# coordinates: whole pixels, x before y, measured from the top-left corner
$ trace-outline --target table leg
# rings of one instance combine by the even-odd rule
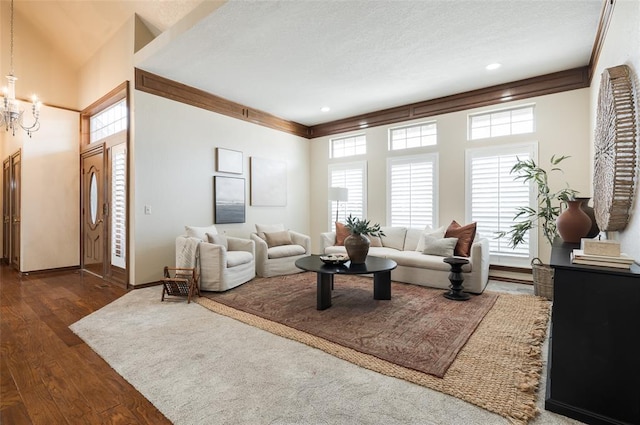
[[[391,271],[386,271],[384,272],[379,272],[374,274],[374,294],[373,298],[377,300],[391,300]]]
[[[323,310],[328,308],[332,306],[331,299],[331,290],[333,286],[333,274],[317,273],[317,310]]]

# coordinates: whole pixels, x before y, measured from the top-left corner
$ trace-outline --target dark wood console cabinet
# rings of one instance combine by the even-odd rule
[[[545,409],[591,424],[640,424],[640,267],[635,263],[631,270],[575,265],[570,262],[570,253],[578,244],[569,244],[556,240],[552,248],[551,265],[555,270]]]

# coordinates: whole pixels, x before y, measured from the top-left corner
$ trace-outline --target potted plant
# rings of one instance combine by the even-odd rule
[[[361,264],[365,262],[368,252],[370,244],[370,240],[365,236],[377,236],[375,237],[385,236],[379,224],[371,225],[370,220],[354,217],[350,214],[346,221],[345,227],[351,234],[344,240],[344,244],[352,264]]]
[[[498,237],[509,236],[509,246],[514,248],[524,241],[527,232],[538,227],[542,229],[545,238],[549,244],[553,243],[554,238],[558,236],[557,227],[557,218],[561,212],[561,205],[573,199],[576,191],[567,186],[557,191],[552,191],[549,185],[548,178],[550,173],[563,171],[557,165],[569,156],[557,156],[553,155],[550,160],[551,168],[548,172],[542,168],[532,159],[520,160],[519,158],[509,173],[518,175],[514,179],[535,184],[537,191],[537,209],[529,206],[518,207],[514,219],[514,223],[508,232],[498,232]],[[534,293],[552,300],[553,286],[553,269],[549,266],[544,264],[537,257],[532,260],[532,269],[534,284]]]

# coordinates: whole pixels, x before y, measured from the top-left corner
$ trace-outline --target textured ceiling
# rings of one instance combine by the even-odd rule
[[[136,67],[289,120],[310,125],[572,68],[588,65],[604,0],[475,0],[357,1],[273,0],[263,1],[231,0],[209,14],[187,25],[180,25],[180,19],[199,6],[200,1],[165,1],[16,0],[16,10],[25,15],[78,64],[82,64],[119,28],[136,12],[157,35],[170,28],[136,55]],[[485,66],[495,61],[503,65],[497,71],[486,71]],[[330,106],[330,112],[319,112],[322,106]]]

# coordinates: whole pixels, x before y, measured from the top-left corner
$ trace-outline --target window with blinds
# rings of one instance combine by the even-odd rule
[[[469,139],[472,140],[511,135],[530,133],[534,132],[535,125],[534,114],[534,105],[501,110],[478,114],[470,115],[468,120],[469,126]]]
[[[537,251],[537,232],[532,232],[525,237],[525,242],[514,249],[509,246],[509,240],[508,236],[496,238],[498,232],[508,231],[514,222],[517,207],[524,206],[536,206],[535,194],[529,184],[516,179],[510,171],[519,158],[523,160],[533,158],[536,150],[536,144],[519,145],[474,149],[467,150],[467,221],[477,222],[477,232],[489,240],[492,263],[519,266],[527,265],[533,253]]]
[[[351,214],[355,217],[366,218],[366,191],[367,171],[366,162],[338,164],[330,164],[328,172],[329,178],[329,187],[338,187],[347,188],[348,192],[348,201],[344,202],[340,202],[333,200],[329,200],[329,229],[335,230],[336,207],[338,210],[338,221],[345,223],[347,217]]]
[[[394,128],[389,129],[389,150],[397,150],[408,149],[417,147],[432,146],[437,145],[437,127],[436,122],[428,122],[430,123],[425,123]]]
[[[339,138],[331,139],[330,144],[330,157],[335,158],[346,157],[366,154],[366,136],[363,134]]]
[[[112,105],[100,112],[90,117],[90,144],[106,138],[121,131],[127,130],[127,115],[126,97],[118,102]]]
[[[391,226],[423,228],[427,225],[433,227],[437,224],[435,217],[437,194],[437,154],[425,155],[388,159],[388,186],[389,190],[388,203],[390,222]]]
[[[111,208],[111,264],[121,268],[126,268],[126,148],[124,143],[111,148],[112,162],[112,167],[111,171],[112,175]]]

